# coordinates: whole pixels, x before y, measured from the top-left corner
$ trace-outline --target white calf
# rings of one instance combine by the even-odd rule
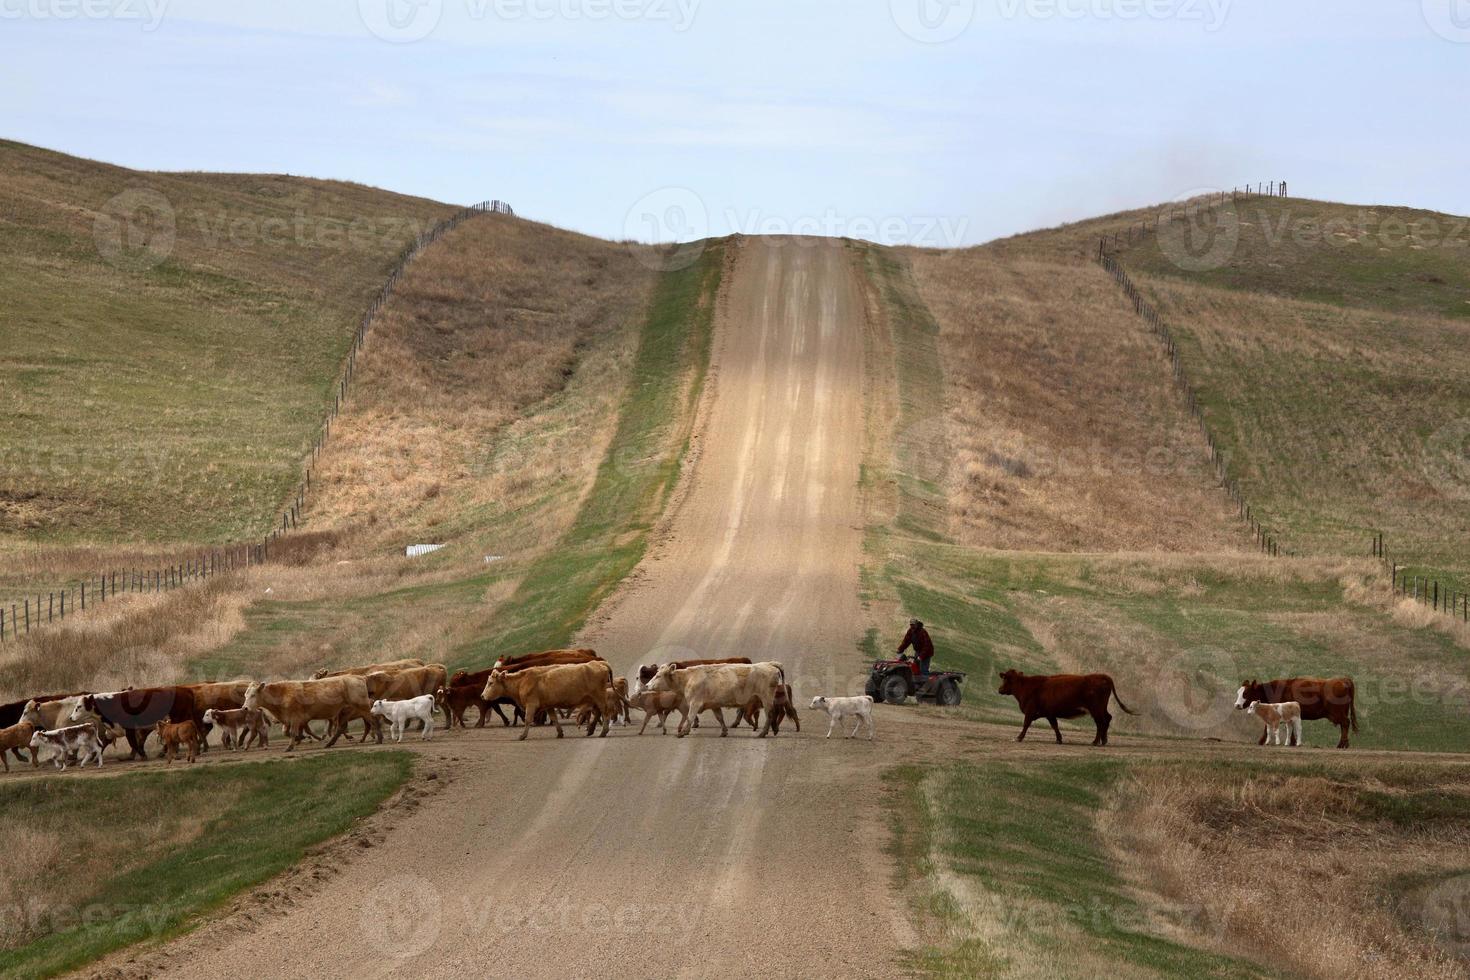
[[[1288,741],[1284,744],[1300,746],[1302,737],[1301,705],[1295,701],[1276,703],[1251,702],[1245,710],[1261,719],[1265,726],[1267,736],[1277,745],[1283,744],[1281,737],[1281,728],[1288,728]]]
[[[425,741],[431,738],[434,724],[435,697],[430,694],[403,700],[391,701],[381,699],[373,702],[370,710],[373,715],[388,719],[391,723],[391,730],[395,741],[401,742],[405,726],[410,720],[419,719],[424,723],[424,737]]]
[[[31,736],[30,747],[33,753],[43,749],[50,749],[54,754],[56,768],[64,771],[69,757],[76,754],[82,766],[95,759],[98,769],[103,766],[103,746],[94,725],[84,724],[48,731],[37,731]]]
[[[812,708],[826,711],[829,715],[829,729],[826,737],[830,738],[833,730],[840,720],[850,717],[855,719],[854,729],[844,737],[854,738],[866,722],[869,741],[874,737],[874,723],[872,717],[873,698],[869,696],[841,697],[832,697],[816,696],[811,703]]]

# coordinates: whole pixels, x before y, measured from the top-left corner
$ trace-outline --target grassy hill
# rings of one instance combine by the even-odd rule
[[[7,311],[0,360],[0,546],[22,542],[212,542],[253,535],[267,526],[298,475],[298,463],[324,413],[353,328],[403,245],[453,209],[445,205],[347,183],[268,175],[142,173],[14,143],[0,142],[0,305]]]
[[[1463,543],[1470,528],[1470,423],[1470,221],[1453,215],[1265,197],[1237,204],[1238,241],[1218,266],[1194,270],[1173,261],[1170,241],[1151,238],[1121,257],[1161,308],[1183,344],[1186,368],[1200,389],[1210,424],[1224,442],[1255,507],[1296,549],[1318,554],[1365,554],[1374,531],[1385,532],[1390,549],[1405,562],[1437,570],[1461,588],[1469,556]]]

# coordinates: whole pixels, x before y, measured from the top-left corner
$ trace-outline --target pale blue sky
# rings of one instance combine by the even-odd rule
[[[1360,202],[1407,204],[1470,214],[1470,0],[425,0],[0,0],[0,135],[139,168],[271,171],[350,179],[454,202],[504,197],[526,215],[607,237],[665,237],[682,232],[813,230],[932,245],[962,244],[1215,187],[1285,176],[1299,194]],[[397,36],[428,32],[421,40],[386,42],[372,31]]]

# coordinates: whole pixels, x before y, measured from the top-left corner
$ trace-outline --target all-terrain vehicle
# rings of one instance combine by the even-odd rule
[[[881,660],[874,663],[865,686],[865,693],[879,703],[901,704],[910,697],[946,706],[959,705],[962,699],[960,686],[965,676],[963,672],[947,671],[934,671],[926,678],[921,677],[918,660],[901,654],[896,660]]]

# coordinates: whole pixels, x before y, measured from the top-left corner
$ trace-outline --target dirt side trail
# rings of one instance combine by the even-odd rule
[[[608,739],[556,738],[543,728],[522,745],[498,728],[434,741],[422,760],[444,787],[361,843],[361,853],[344,861],[330,851],[331,873],[304,894],[257,891],[261,914],[236,913],[151,953],[124,953],[103,965],[110,975],[333,977],[424,975],[739,977],[745,976],[864,977],[898,975],[898,951],[914,942],[898,899],[892,895],[876,776],[892,760],[893,742],[824,740],[825,722],[803,708],[804,733],[757,740],[748,728],[722,740],[711,718],[687,739],[616,729]],[[802,704],[816,693],[849,693],[862,621],[858,597],[862,516],[858,485],[863,426],[864,304],[842,242],[743,240],[722,303],[692,465],[654,548],[631,582],[584,635],[626,675],[635,664],[676,654],[780,659],[787,666]]]

